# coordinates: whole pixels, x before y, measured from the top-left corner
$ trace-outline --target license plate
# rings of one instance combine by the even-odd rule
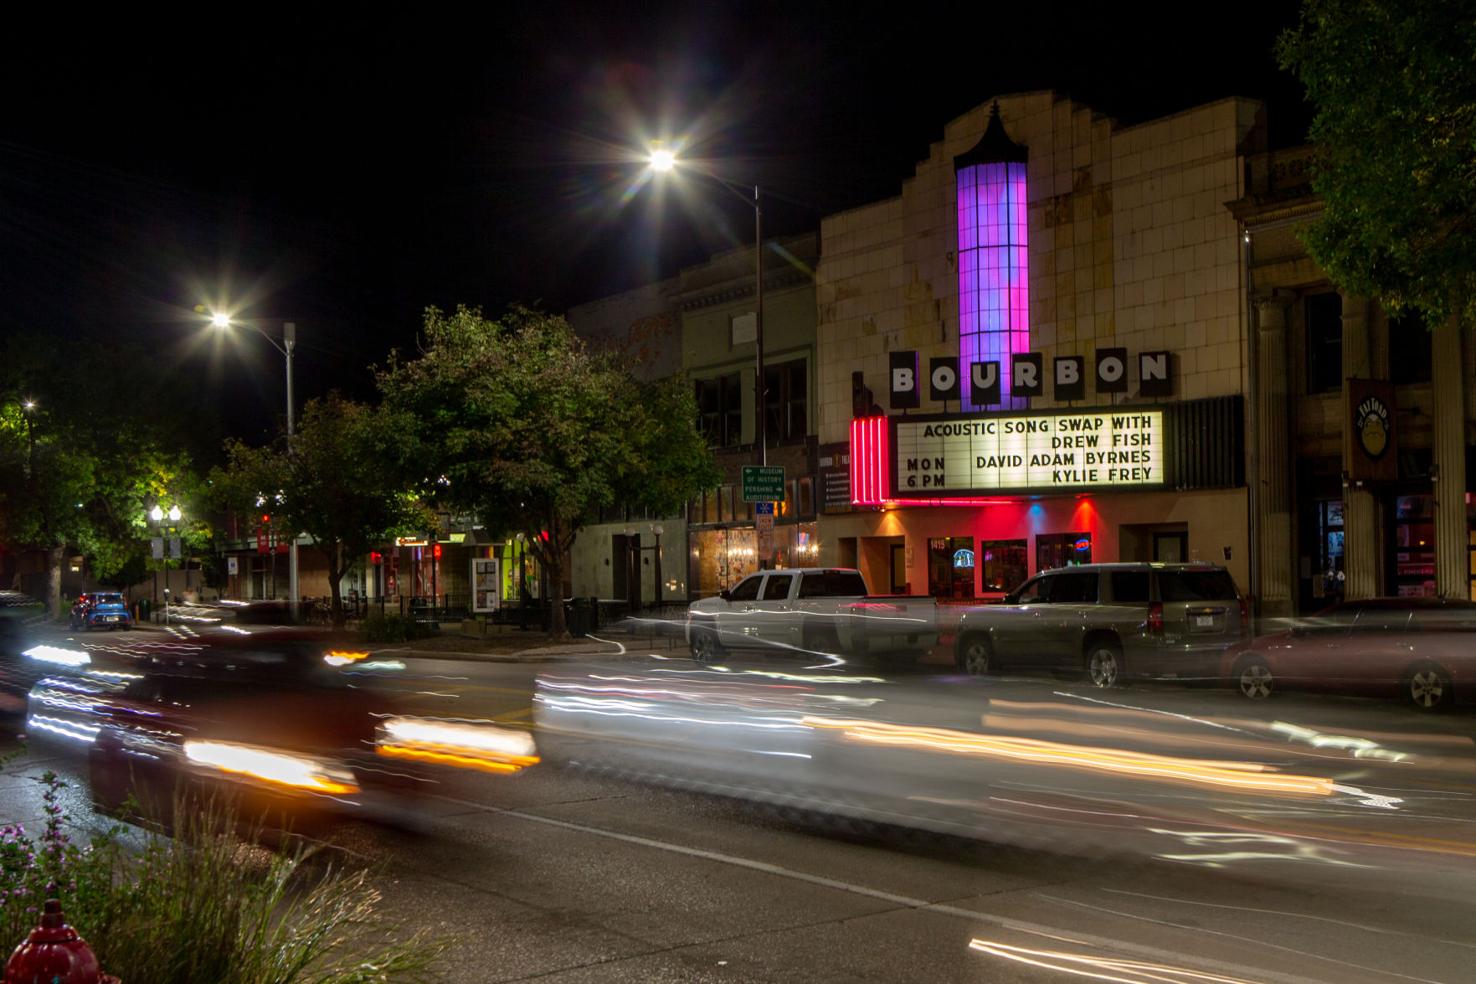
[[[1196,628],[1213,628],[1214,620],[1212,615],[1205,614],[1203,615],[1195,615],[1193,623]]]

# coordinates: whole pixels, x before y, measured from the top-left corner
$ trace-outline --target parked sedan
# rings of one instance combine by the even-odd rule
[[[1476,603],[1462,600],[1425,598],[1380,598],[1340,603],[1283,631],[1255,639],[1226,653],[1226,673],[1245,697],[1264,700],[1280,690],[1293,688],[1328,692],[1377,695],[1397,694],[1421,709],[1434,710],[1476,693]]]
[[[132,627],[132,618],[121,594],[117,592],[96,592],[81,595],[71,610],[69,622],[72,631],[99,628],[115,629]]]

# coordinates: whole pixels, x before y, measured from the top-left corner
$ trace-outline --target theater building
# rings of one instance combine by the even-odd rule
[[[1082,562],[1202,560],[1226,565],[1244,590],[1252,585],[1246,442],[1249,371],[1245,255],[1240,226],[1227,204],[1244,196],[1246,149],[1263,126],[1258,102],[1231,98],[1134,126],[1123,126],[1051,91],[1003,96],[952,121],[898,196],[823,219],[816,286],[819,396],[820,550],[822,562],[860,567],[875,591],[926,593],[953,599],[998,597],[1038,570]]]

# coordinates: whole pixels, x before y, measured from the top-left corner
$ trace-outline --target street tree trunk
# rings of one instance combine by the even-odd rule
[[[53,546],[47,550],[47,589],[46,604],[49,614],[54,618],[60,618],[63,613],[61,607],[61,591],[62,567],[65,551],[65,546]]]
[[[340,581],[344,572],[344,548],[342,543],[335,542],[326,550],[331,604],[331,620],[335,628],[342,628],[346,621],[346,615],[343,609]]]

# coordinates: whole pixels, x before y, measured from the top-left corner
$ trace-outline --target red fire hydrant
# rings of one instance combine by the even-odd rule
[[[40,923],[15,950],[6,965],[3,984],[120,984],[117,978],[103,974],[93,951],[72,927],[66,924],[59,900],[50,898],[45,903]]]

